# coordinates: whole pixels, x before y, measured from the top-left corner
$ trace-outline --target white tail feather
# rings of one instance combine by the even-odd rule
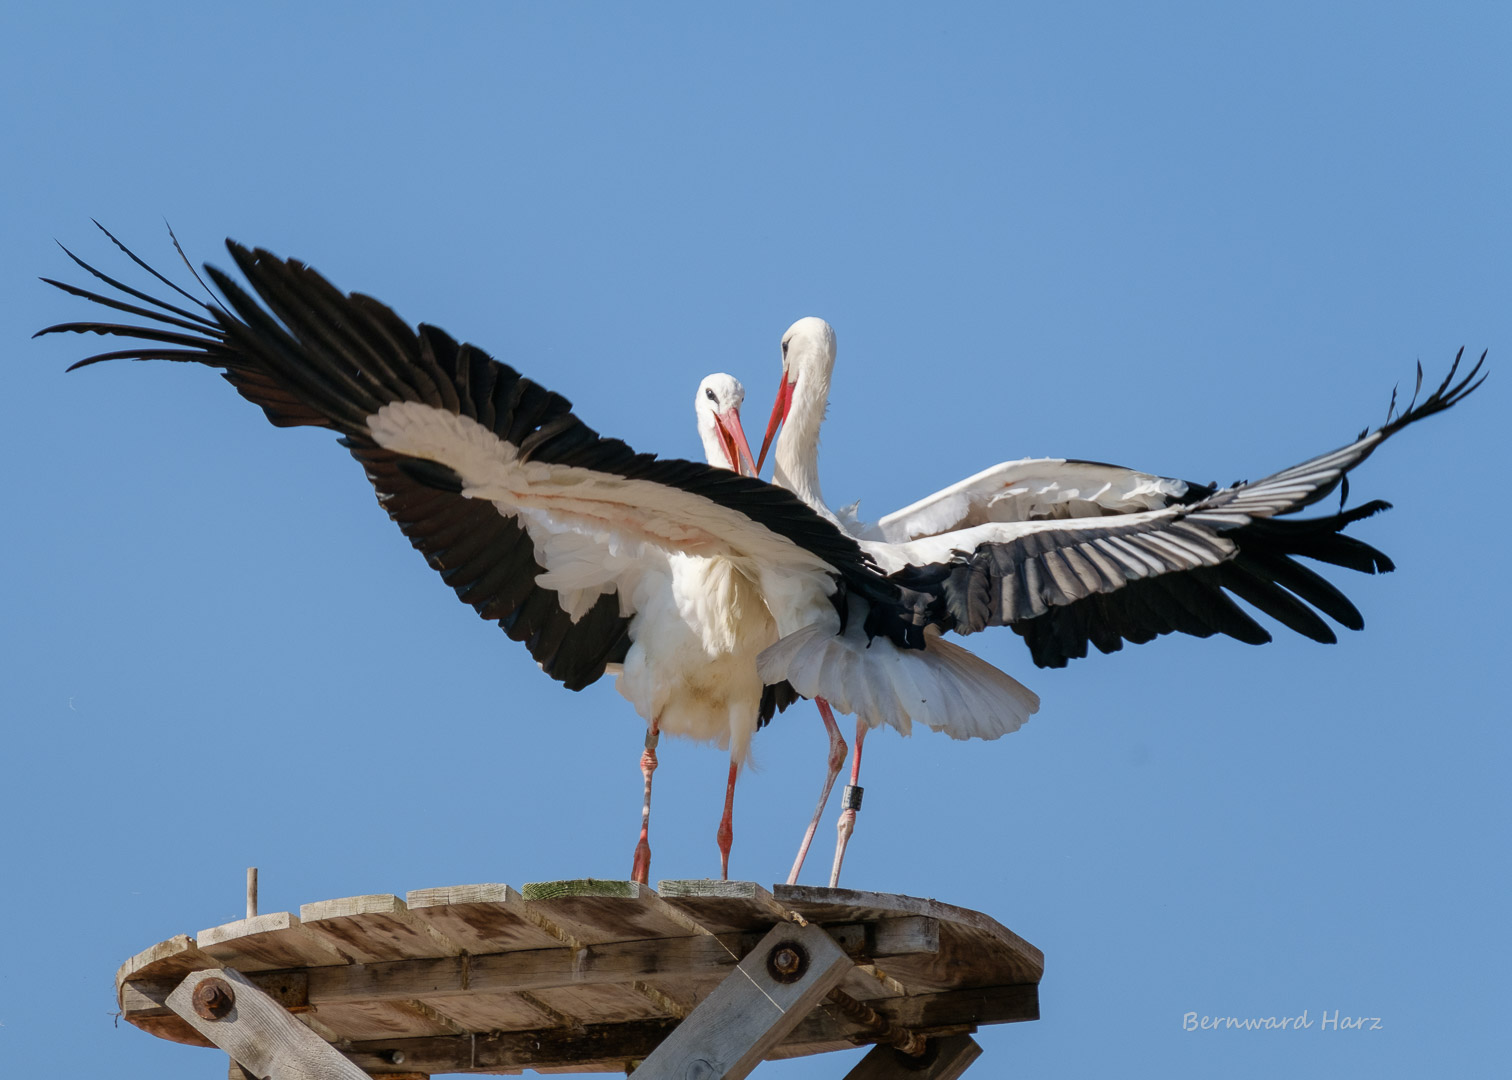
[[[1039,697],[1016,680],[966,650],[931,633],[923,650],[900,649],[885,638],[866,639],[863,629],[865,612],[854,599],[846,633],[838,635],[826,628],[811,625],[785,637],[763,651],[758,658],[758,671],[764,684],[788,681],[802,696],[826,698],[837,712],[855,715],[874,727],[887,724],[908,736],[915,721],[957,739],[995,739],[1022,726],[1039,707]]]

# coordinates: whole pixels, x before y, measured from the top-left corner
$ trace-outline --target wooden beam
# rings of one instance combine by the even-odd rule
[[[355,1041],[345,1052],[360,1067],[376,1072],[384,1068],[395,1051],[405,1054],[406,1066],[428,1073],[493,1073],[601,1062],[603,1071],[622,1069],[627,1062],[647,1057],[677,1023],[672,1019],[658,1019],[612,1024],[590,1024],[575,1031],[564,1029],[481,1033],[474,1036],[434,1036]],[[973,1031],[978,1025],[1037,1020],[1039,1015],[1036,984],[928,994],[868,1002],[873,1009],[893,1022],[930,1037]],[[784,1059],[875,1042],[876,1033],[847,1019],[827,1003],[820,1002],[768,1056]]]
[[[694,1076],[711,1080],[742,1080],[851,969],[851,961],[831,937],[817,926],[782,923],[774,927],[757,946],[635,1071],[646,1080],[670,1080]]]
[[[761,935],[746,933],[616,942],[577,949],[541,949],[463,957],[441,957],[310,968],[302,971],[258,971],[248,978],[290,1010],[357,1002],[427,1000],[474,994],[548,990],[556,987],[606,985],[646,979],[665,980],[726,972],[759,945]],[[918,916],[828,927],[828,933],[852,959],[882,961],[934,951],[940,946],[937,922]],[[123,1011],[133,1017],[161,1014],[165,997],[177,981],[133,981],[125,983],[120,994]],[[895,996],[872,975],[869,997]]]
[[[223,1050],[246,1071],[268,1080],[369,1080],[365,1073],[235,970],[228,968],[215,968],[189,974],[167,998],[168,1006],[201,1034]],[[218,988],[219,995],[206,993]]]
[[[890,1046],[877,1045],[847,1074],[844,1080],[957,1080],[982,1053],[981,1047],[967,1033],[930,1040],[923,1055],[911,1057]]]

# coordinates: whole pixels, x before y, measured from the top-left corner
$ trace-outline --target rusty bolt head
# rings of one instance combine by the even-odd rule
[[[767,958],[767,968],[770,975],[777,981],[783,983],[791,983],[800,979],[808,965],[808,957],[806,949],[799,943],[790,941],[780,943],[772,949]]]
[[[206,1020],[218,1020],[223,1018],[231,1011],[235,1004],[235,994],[229,983],[217,976],[203,980],[193,992],[192,1003],[197,1015]]]

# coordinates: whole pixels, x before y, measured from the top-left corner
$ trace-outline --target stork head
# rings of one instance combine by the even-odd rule
[[[704,378],[699,385],[695,399],[695,406],[698,428],[708,463],[754,477],[757,471],[752,459],[748,442],[740,421],[739,411],[745,395],[743,385],[731,375],[717,372]]]
[[[832,328],[823,318],[805,317],[792,324],[782,336],[782,378],[757,465],[759,471],[778,428],[787,420],[796,397],[817,398],[820,414],[828,397],[830,379],[836,355],[836,337]]]

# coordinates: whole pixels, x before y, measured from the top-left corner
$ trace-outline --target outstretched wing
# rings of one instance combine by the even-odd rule
[[[1479,385],[1483,358],[1457,383],[1459,356],[1442,384],[1419,404],[1348,445],[1257,481],[1216,491],[1188,490],[1185,500],[1156,509],[1095,517],[990,523],[893,545],[862,544],[902,584],[937,590],[943,604],[939,624],[962,633],[1008,624],[1024,636],[1040,666],[1062,666],[1071,658],[1085,656],[1089,642],[1106,653],[1171,631],[1207,636],[1220,632],[1253,644],[1268,641],[1271,635],[1229,597],[1233,594],[1296,631],[1322,643],[1336,640],[1319,611],[1352,630],[1364,626],[1358,610],[1335,586],[1294,559],[1301,556],[1370,573],[1393,569],[1388,557],[1342,532],[1348,525],[1389,506],[1377,500],[1350,511],[1309,519],[1284,518],[1327,496],[1386,439],[1412,423],[1451,407]]]
[[[859,534],[866,539],[899,544],[996,522],[1008,523],[1132,513],[1164,507],[1187,494],[1189,486],[1184,482],[1102,463],[1063,459],[1025,459],[996,465],[883,517]]]
[[[380,302],[359,294],[343,294],[306,265],[228,242],[230,254],[252,287],[255,298],[223,272],[206,267],[228,306],[203,304],[156,275],[199,307],[198,311],[149,296],[74,260],[120,294],[108,296],[53,281],[61,289],[144,320],[137,323],[73,322],[40,332],[87,332],[135,339],[134,347],[91,356],[74,367],[119,358],[190,361],[221,369],[226,379],[276,425],[330,427],[363,466],[387,512],[461,598],[526,646],[549,675],[578,690],[624,658],[638,561],[675,551],[716,556],[822,581],[825,590],[851,589],[884,605],[897,602],[900,590],[870,567],[855,543],[784,490],[704,464],[637,453],[618,439],[603,438],[572,414],[570,402],[430,325],[412,329]],[[582,568],[591,563],[618,568],[584,578]],[[585,560],[585,544],[599,553]]]

